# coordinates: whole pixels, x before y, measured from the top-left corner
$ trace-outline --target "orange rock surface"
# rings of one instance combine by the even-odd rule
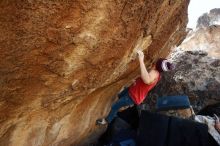
[[[56,0],[52,1],[38,0],[11,1],[7,0],[1,0],[0,5],[0,96],[0,146],[55,146],[84,145],[96,139],[103,131],[94,125],[97,118],[105,116],[109,111],[112,103],[115,99],[113,97],[118,91],[139,73],[139,65],[136,58],[135,50],[140,47],[144,50],[146,57],[146,65],[148,65],[159,57],[167,55],[171,46],[179,44],[184,38],[186,34],[185,29],[187,21],[187,9],[189,0],[120,0],[105,0],[101,1],[97,0]]]

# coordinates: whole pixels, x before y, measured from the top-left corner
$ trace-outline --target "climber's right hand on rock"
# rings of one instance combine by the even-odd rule
[[[144,59],[144,54],[141,50],[137,50],[138,57],[140,61],[143,61]]]

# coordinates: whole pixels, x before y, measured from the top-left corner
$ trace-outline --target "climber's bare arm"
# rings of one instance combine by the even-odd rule
[[[218,117],[218,116],[215,115],[216,118],[215,125],[216,130],[220,133],[220,121]]]
[[[150,70],[152,71],[148,72],[144,63],[144,53],[141,51],[139,50],[137,51],[139,60],[141,73],[141,77],[144,83],[149,84],[150,84],[157,78],[158,74],[155,70]]]

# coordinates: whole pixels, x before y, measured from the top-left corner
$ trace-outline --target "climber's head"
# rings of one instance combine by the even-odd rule
[[[166,59],[162,58],[158,59],[155,65],[156,70],[160,71],[158,72],[163,72],[170,71],[175,69],[175,65]]]

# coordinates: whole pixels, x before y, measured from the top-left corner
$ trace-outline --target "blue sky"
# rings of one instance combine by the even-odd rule
[[[189,5],[188,12],[189,21],[187,27],[191,28],[195,28],[196,26],[196,24],[198,17],[214,8],[220,8],[220,0],[191,0]]]

